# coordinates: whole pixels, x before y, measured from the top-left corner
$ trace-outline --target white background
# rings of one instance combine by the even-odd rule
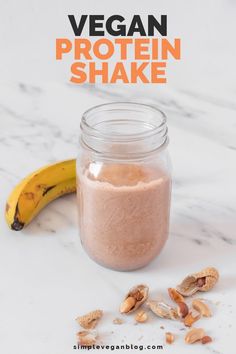
[[[235,47],[235,24],[236,2],[232,0],[167,1],[153,1],[147,0],[143,1],[90,1],[38,1],[34,0],[6,1],[1,0],[0,22],[1,26],[0,40],[1,48],[1,58],[0,77],[7,80],[11,79],[29,81],[57,81],[64,82],[68,80],[69,69],[68,64],[55,61],[55,39],[61,37],[73,37],[73,33],[67,17],[68,14],[80,15],[85,14],[103,14],[107,16],[115,14],[120,14],[127,18],[127,24],[134,13],[144,16],[150,14],[158,16],[163,13],[168,15],[168,38],[178,37],[182,38],[182,61],[169,66],[169,85],[179,87],[181,81],[181,87],[200,85],[204,87],[212,83],[219,88],[228,86],[232,87],[236,74],[234,69]]]

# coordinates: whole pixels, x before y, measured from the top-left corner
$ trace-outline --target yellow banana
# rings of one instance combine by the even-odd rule
[[[76,190],[76,163],[75,159],[67,160],[48,165],[37,170],[25,178],[14,188],[7,201],[6,206],[6,212],[5,214],[7,223],[10,228],[17,231],[23,229],[39,212],[42,208],[55,199],[65,194],[75,192]]]

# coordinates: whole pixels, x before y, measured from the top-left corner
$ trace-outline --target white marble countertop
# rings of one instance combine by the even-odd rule
[[[1,189],[0,286],[0,351],[5,354],[65,354],[74,353],[75,335],[79,328],[74,319],[79,315],[96,308],[104,309],[105,314],[98,328],[102,344],[164,345],[163,353],[202,354],[206,353],[220,354],[233,354],[236,319],[235,313],[236,279],[236,216],[236,105],[235,94],[236,90],[232,62],[233,49],[224,42],[224,54],[220,53],[215,64],[210,65],[212,56],[217,51],[217,40],[210,43],[206,40],[204,45],[209,49],[206,69],[203,62],[195,73],[197,58],[192,67],[189,63],[191,59],[185,57],[186,73],[183,63],[180,72],[170,74],[170,84],[164,87],[150,86],[74,86],[54,80],[38,80],[38,72],[30,81],[26,74],[33,73],[30,63],[34,62],[33,53],[26,63],[30,67],[9,78],[3,75],[5,82],[0,82],[0,149],[1,153],[0,172]],[[77,226],[77,215],[75,195],[66,196],[52,203],[22,232],[13,232],[8,229],[4,219],[5,201],[13,186],[25,175],[46,163],[76,156],[78,151],[78,133],[81,114],[89,107],[106,102],[125,100],[155,104],[167,113],[170,141],[169,148],[173,164],[173,187],[170,237],[161,255],[151,264],[145,268],[134,272],[115,272],[101,267],[90,260],[81,247]],[[204,346],[198,345],[188,346],[184,344],[184,331],[179,323],[152,317],[148,323],[134,326],[133,316],[127,317],[126,322],[119,326],[111,323],[114,318],[119,317],[118,310],[120,301],[129,288],[138,283],[147,283],[151,289],[151,298],[162,294],[167,300],[166,289],[177,284],[185,275],[200,270],[206,266],[216,266],[220,273],[220,281],[212,292],[199,294],[208,301],[214,314],[212,318],[199,320],[197,327],[203,327],[214,340],[211,344]],[[223,14],[230,17],[227,23],[228,29],[233,28],[233,12],[236,6],[230,1],[225,1]],[[177,334],[175,345],[165,346],[164,335],[167,330]],[[222,57],[228,55],[230,65],[225,67],[226,77],[221,72],[216,76]],[[214,20],[215,26],[223,11],[219,4]],[[1,59],[7,60],[5,52]],[[209,0],[206,10],[209,15]],[[18,65],[24,70],[21,60]],[[60,18],[64,10],[61,6]],[[210,33],[211,39],[216,36]]]
[[[76,203],[74,195],[62,198],[49,205],[23,232],[13,232],[8,229],[3,218],[5,203],[8,194],[15,183],[29,172],[47,163],[76,155],[78,127],[81,113],[90,106],[111,100],[120,100],[121,91],[100,89],[79,88],[67,85],[52,84],[39,87],[17,83],[1,86],[0,114],[3,127],[1,134],[1,183],[2,187],[1,206],[1,246],[0,251],[1,271],[0,303],[2,322],[0,333],[0,342],[6,353],[12,353],[15,346],[21,349],[20,353],[29,354],[34,347],[34,353],[72,353],[78,327],[74,320],[76,316],[98,307],[104,309],[106,314],[99,327],[102,342],[110,344],[163,344],[164,332],[160,326],[179,335],[173,347],[164,347],[164,352],[171,353],[179,350],[183,353],[225,353],[233,344],[234,318],[236,285],[235,280],[235,255],[236,249],[235,228],[236,196],[235,181],[236,177],[235,162],[236,147],[235,140],[235,105],[227,99],[218,100],[213,96],[205,96],[198,93],[167,91],[155,98],[155,93],[133,92],[130,98],[123,89],[123,95],[128,99],[156,104],[167,112],[170,138],[170,151],[173,163],[173,188],[170,237],[161,255],[146,268],[133,272],[122,273],[105,269],[92,262],[81,248],[77,227]],[[209,300],[214,314],[213,318],[200,320],[198,326],[203,326],[214,339],[213,343],[204,347],[195,345],[190,348],[184,344],[182,326],[171,321],[152,318],[149,324],[134,326],[133,316],[128,317],[125,324],[118,326],[112,325],[112,319],[118,316],[118,307],[124,293],[133,285],[145,282],[150,286],[152,298],[161,293],[166,298],[166,287],[175,286],[185,275],[210,265],[218,267],[221,275],[220,281],[214,290],[201,296]]]

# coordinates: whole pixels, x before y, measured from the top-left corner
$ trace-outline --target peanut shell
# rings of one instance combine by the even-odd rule
[[[219,274],[217,270],[216,269],[212,267],[208,267],[197,273],[195,273],[186,277],[176,288],[179,293],[184,296],[190,296],[197,292],[198,291],[207,291],[213,288],[219,278]]]
[[[146,301],[148,297],[149,289],[147,285],[141,284],[136,286],[131,289],[130,290],[123,301],[120,306],[120,312],[123,313],[127,314],[131,313],[135,311]]]
[[[98,321],[99,321],[103,314],[103,311],[101,310],[95,310],[83,316],[76,318],[76,320],[80,326],[84,328],[85,329],[92,329],[96,326]]]
[[[153,301],[151,300],[147,302],[147,304],[153,313],[157,315],[158,317],[176,320],[178,317],[177,310],[169,305],[161,301]]]

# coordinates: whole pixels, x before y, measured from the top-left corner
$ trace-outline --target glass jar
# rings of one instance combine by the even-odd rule
[[[88,255],[99,264],[117,270],[125,271],[132,270],[145,266],[155,258],[161,251],[168,237],[171,188],[171,177],[169,157],[166,148],[168,144],[166,117],[161,111],[154,107],[136,103],[109,103],[92,108],[84,113],[81,121],[80,148],[77,164],[79,223],[81,242]]]

